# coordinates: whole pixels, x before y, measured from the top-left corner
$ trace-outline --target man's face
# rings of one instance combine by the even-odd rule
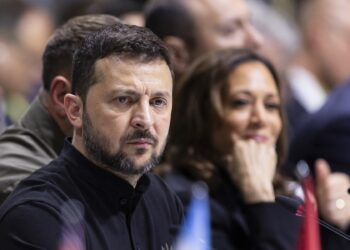
[[[195,57],[210,50],[232,47],[237,48],[245,48],[258,49],[262,43],[262,37],[255,28],[251,24],[249,11],[245,0],[195,0],[191,1],[186,1],[190,12],[192,13],[196,27],[197,44],[195,50]]]
[[[164,148],[169,128],[172,105],[172,80],[171,73],[166,63],[160,60],[144,63],[128,59],[119,60],[115,57],[108,57],[97,61],[95,68],[96,83],[89,89],[84,107],[82,136],[87,156],[99,165],[127,175],[141,174],[147,171],[156,163]]]

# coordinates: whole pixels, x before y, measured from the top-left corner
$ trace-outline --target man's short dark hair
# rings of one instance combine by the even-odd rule
[[[147,28],[119,23],[108,27],[92,35],[87,36],[82,45],[76,52],[74,56],[73,63],[72,88],[72,93],[80,96],[85,101],[88,90],[92,85],[96,83],[94,64],[99,60],[112,55],[122,59],[133,59],[138,61],[141,63],[145,63],[157,60],[161,60],[165,61],[171,70],[170,59],[167,49],[161,40]]]
[[[52,79],[58,75],[62,75],[70,80],[72,71],[72,60],[75,51],[80,45],[85,36],[98,31],[109,25],[115,24],[121,21],[117,18],[110,15],[98,14],[94,14],[75,17],[67,21],[64,25],[57,29],[51,37],[45,49],[42,60],[43,60],[43,81],[45,90],[49,91]]]
[[[145,15],[145,26],[150,29],[158,36],[163,39],[167,36],[174,36],[183,39],[188,47],[191,48],[195,47],[196,43],[195,28],[195,23],[192,15],[185,4],[183,0],[164,0],[162,1],[158,1],[152,2],[146,6]]]

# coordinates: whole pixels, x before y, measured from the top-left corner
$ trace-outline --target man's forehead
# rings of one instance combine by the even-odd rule
[[[126,74],[133,75],[136,70],[141,68],[143,69],[150,68],[152,69],[155,65],[164,67],[170,70],[169,66],[167,64],[164,60],[160,59],[147,60],[143,60],[140,58],[131,58],[116,56],[112,55],[112,56],[107,57],[97,60],[95,66],[97,76],[102,77],[106,73],[113,75],[114,72],[118,74]]]
[[[171,72],[167,64],[164,60],[159,59],[153,60],[149,62],[143,62],[139,60],[129,59],[114,57],[99,59],[96,63],[96,67],[95,73],[97,82],[107,82],[111,81],[113,82],[117,81],[119,85],[131,85],[135,84],[138,85],[142,84],[146,84],[150,86],[158,86],[159,89],[164,85],[170,85],[172,90],[172,77]]]
[[[113,67],[117,66],[121,68],[137,65],[135,64],[141,64],[141,61],[135,58],[128,58],[124,56],[111,55],[97,60],[96,63],[96,68],[101,69],[102,67],[102,69],[106,67]]]

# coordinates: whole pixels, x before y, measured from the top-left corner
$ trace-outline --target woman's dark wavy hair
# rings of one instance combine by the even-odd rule
[[[229,74],[242,64],[253,61],[259,62],[266,66],[272,75],[278,89],[280,96],[280,82],[276,71],[270,62],[261,56],[249,50],[243,49],[226,49],[217,51],[204,55],[195,62],[180,82],[175,91],[173,112],[168,145],[166,153],[166,159],[173,167],[191,178],[204,180],[210,185],[217,183],[217,174],[218,168],[214,166],[221,165],[217,156],[221,154],[214,147],[212,143],[212,131],[218,128],[218,124],[222,120],[223,110],[221,96],[227,82]],[[284,115],[282,109],[279,110],[282,121],[282,131],[277,141],[276,149],[278,157],[278,165],[279,167],[285,155],[286,149],[286,141]]]

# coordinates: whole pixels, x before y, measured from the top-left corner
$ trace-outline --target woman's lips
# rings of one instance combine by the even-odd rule
[[[247,135],[246,137],[247,139],[251,139],[258,143],[266,143],[268,141],[268,137],[263,135],[258,135],[252,134],[254,135]]]

